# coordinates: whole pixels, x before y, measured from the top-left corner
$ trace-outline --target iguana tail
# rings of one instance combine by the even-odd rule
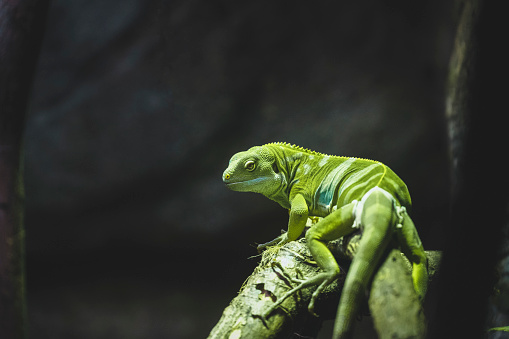
[[[389,198],[384,190],[378,189],[374,189],[364,201],[360,218],[361,223],[364,228],[363,234],[346,278],[339,304],[334,327],[333,335],[333,339],[348,338],[351,334],[352,326],[356,318],[367,288],[371,281],[372,277],[385,250],[392,239],[393,233],[391,229],[395,222],[395,211],[394,200]]]

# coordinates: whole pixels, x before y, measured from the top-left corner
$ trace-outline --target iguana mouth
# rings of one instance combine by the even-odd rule
[[[228,186],[232,186],[236,185],[241,184],[249,186],[250,185],[254,185],[267,179],[266,177],[259,177],[261,178],[257,178],[248,180],[232,182],[226,182],[224,183]]]
[[[240,183],[243,183],[241,182],[225,182],[226,186],[234,186]]]

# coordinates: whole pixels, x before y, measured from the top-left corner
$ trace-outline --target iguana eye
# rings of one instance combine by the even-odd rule
[[[255,167],[255,162],[252,160],[250,160],[246,162],[244,166],[245,166],[245,169],[249,171],[253,171],[254,170],[256,166]]]

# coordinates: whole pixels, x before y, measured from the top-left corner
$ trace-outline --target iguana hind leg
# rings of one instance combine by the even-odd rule
[[[339,267],[335,259],[325,244],[326,242],[337,239],[354,231],[352,227],[353,221],[353,209],[356,204],[352,203],[340,208],[324,218],[309,229],[306,234],[307,245],[316,262],[325,271],[303,281],[297,286],[286,293],[277,300],[265,313],[262,317],[266,318],[286,299],[302,289],[311,286],[319,285],[312,296],[308,308],[310,312],[314,314],[314,304],[321,291],[329,284],[337,278],[340,272]]]
[[[353,210],[357,204],[356,202],[344,206],[323,219],[306,232],[306,237],[307,245],[316,262],[324,272],[318,274],[310,279],[314,281],[315,285],[319,285],[314,292],[308,305],[308,309],[310,313],[314,314],[314,309],[315,301],[323,290],[338,277],[340,273],[340,269],[334,257],[326,245],[329,241],[338,239],[351,233],[356,230],[352,227],[354,220],[354,215]]]
[[[392,229],[396,218],[393,200],[388,197],[380,190],[375,190],[365,199],[360,218],[361,224],[364,230],[359,244],[346,278],[338,307],[333,334],[333,339],[345,338],[349,338],[351,335],[352,326],[357,316],[361,303],[371,279],[381,257],[391,240],[393,233]]]
[[[413,222],[406,212],[404,213],[401,228],[397,228],[396,232],[401,249],[412,265],[412,277],[414,289],[422,302],[426,293],[428,284],[427,257],[416,229]]]

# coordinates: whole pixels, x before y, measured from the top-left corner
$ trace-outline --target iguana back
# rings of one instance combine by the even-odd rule
[[[333,156],[324,154],[286,143],[271,143],[260,147],[265,148],[275,155],[275,159],[287,185],[285,193],[289,202],[297,194],[302,194],[309,206],[309,214],[313,216],[326,216],[336,207],[343,206],[355,200],[360,200],[364,194],[374,187],[379,187],[391,194],[400,205],[411,209],[411,199],[406,185],[390,168],[378,161],[353,157]]]

